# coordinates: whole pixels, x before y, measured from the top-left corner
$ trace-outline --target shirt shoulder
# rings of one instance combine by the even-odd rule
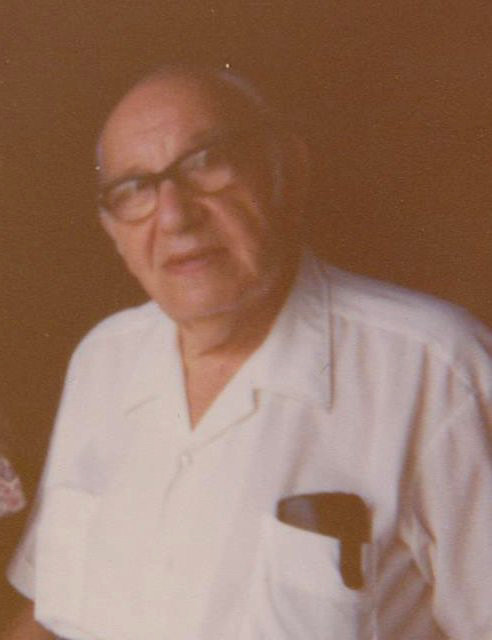
[[[418,337],[442,340],[447,335],[451,336],[478,327],[478,321],[464,308],[431,295],[416,291],[391,283],[352,273],[332,266],[324,265],[325,272],[330,282],[332,309],[336,313],[363,324],[372,324],[398,332]]]
[[[117,312],[102,320],[83,337],[75,349],[70,360],[67,378],[67,382],[73,381],[81,376],[90,377],[94,383],[98,380],[107,384],[109,379],[116,378],[134,365],[141,356],[142,352],[154,352],[174,336],[174,323],[165,315],[157,304],[153,302],[148,302],[142,305]]]
[[[157,321],[168,320],[165,315],[155,302],[149,301],[141,305],[121,310],[105,318],[92,328],[83,339],[82,342],[88,342],[100,340],[104,340],[113,336],[124,334],[138,333],[146,330]]]
[[[349,327],[351,331],[363,332],[367,335],[387,336],[389,340],[403,342],[410,348],[424,350],[452,368],[468,384],[475,384],[477,375],[492,385],[492,331],[464,308],[431,295],[415,291],[390,283],[355,274],[321,263],[321,270],[329,289],[331,315],[334,320]]]
[[[172,321],[166,316],[155,302],[150,301],[141,305],[119,311],[103,319],[82,338],[75,353],[114,345],[119,348],[128,343],[138,342],[140,338],[152,331],[157,326],[167,328],[172,327]]]

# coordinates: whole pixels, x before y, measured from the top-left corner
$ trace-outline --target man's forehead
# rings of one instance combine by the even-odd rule
[[[113,110],[102,132],[101,141],[130,132],[146,132],[156,128],[172,133],[177,130],[185,132],[189,130],[190,135],[194,135],[196,131],[212,126],[218,126],[227,120],[229,116],[209,86],[200,79],[181,77],[177,77],[153,79],[142,83],[130,91]]]

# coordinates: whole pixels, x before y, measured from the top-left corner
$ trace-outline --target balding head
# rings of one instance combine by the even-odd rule
[[[165,66],[147,75],[131,88],[111,112],[102,130],[100,139],[104,137],[104,133],[107,127],[119,114],[138,102],[149,100],[159,100],[167,97],[180,90],[183,86],[192,87],[207,100],[213,103],[218,115],[226,121],[242,126],[261,122],[272,126],[278,126],[278,118],[263,97],[250,82],[226,70],[213,70],[181,66]]]
[[[96,150],[96,163],[99,170],[104,164],[102,150],[105,133],[112,124],[131,109],[138,110],[143,103],[147,108],[153,102],[159,109],[159,102],[173,95],[177,95],[183,87],[192,88],[203,96],[204,101],[211,105],[224,126],[242,129],[259,125],[263,128],[268,143],[263,151],[268,167],[272,189],[272,206],[282,205],[285,195],[287,174],[293,163],[297,163],[294,173],[295,189],[288,189],[290,198],[295,197],[295,202],[290,203],[297,208],[302,205],[298,187],[304,180],[306,175],[306,150],[303,144],[287,125],[285,119],[270,103],[258,88],[247,79],[226,69],[214,69],[185,65],[165,65],[145,76],[128,91],[110,114],[100,134]]]
[[[206,91],[211,93],[224,114],[228,113],[243,122],[255,120],[268,120],[272,122],[278,119],[279,115],[274,109],[264,94],[248,79],[227,69],[217,69],[185,65],[165,65],[143,77],[135,86],[135,88],[155,81],[165,81],[178,78],[187,79],[200,85]]]

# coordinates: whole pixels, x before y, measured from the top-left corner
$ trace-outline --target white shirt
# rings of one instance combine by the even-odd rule
[[[483,426],[490,420],[492,390],[491,335],[464,312],[432,298],[326,267],[311,257],[305,257],[295,285],[266,341],[248,360],[215,401],[195,430],[191,431],[174,324],[152,303],[119,313],[100,324],[82,342],[72,359],[40,494],[40,507],[10,568],[10,578],[20,591],[36,601],[36,618],[60,635],[76,640],[384,640],[492,640],[492,478],[489,443]],[[340,545],[337,539],[281,523],[275,515],[279,498],[313,492],[351,492],[361,497],[371,513],[371,542],[363,547],[364,588],[347,587],[340,573]]]

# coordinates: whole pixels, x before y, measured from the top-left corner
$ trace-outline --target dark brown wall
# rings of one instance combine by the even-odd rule
[[[2,52],[0,60],[0,184],[0,271],[3,282],[0,311],[0,400],[13,422],[17,462],[32,497],[69,353],[83,333],[102,316],[141,299],[99,231],[92,204],[91,183],[92,141],[101,117],[123,86],[145,70],[169,59],[205,60],[216,65],[228,63],[260,80],[298,120],[313,144],[313,194],[309,217],[312,240],[322,255],[341,266],[433,293],[464,305],[492,325],[491,245],[492,160],[491,147],[492,83],[492,5],[484,0],[424,0],[415,3],[404,0],[243,1],[166,0],[141,2],[74,0],[7,0],[1,5]],[[18,533],[19,517],[0,525],[0,555],[6,558]],[[0,622],[11,608],[4,590],[0,592]]]

